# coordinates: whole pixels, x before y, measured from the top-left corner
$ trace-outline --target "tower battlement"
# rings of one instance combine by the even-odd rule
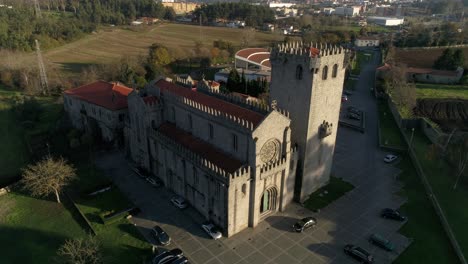
[[[283,62],[286,60],[292,60],[298,62],[306,62],[309,66],[310,70],[320,68],[321,64],[321,58],[331,56],[342,56],[346,57],[348,53],[348,50],[340,46],[330,44],[314,43],[292,42],[290,43],[286,43],[280,44],[271,51],[271,55],[270,60],[273,64]],[[343,66],[345,66],[345,62]]]

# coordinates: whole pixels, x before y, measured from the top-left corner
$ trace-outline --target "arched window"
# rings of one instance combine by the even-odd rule
[[[299,64],[296,68],[296,79],[301,80],[302,80],[303,70],[302,66],[300,65]]]
[[[328,66],[324,66],[322,70],[322,80],[326,80],[328,76]]]
[[[332,72],[332,77],[335,78],[337,77],[338,65],[336,64],[334,64]]]

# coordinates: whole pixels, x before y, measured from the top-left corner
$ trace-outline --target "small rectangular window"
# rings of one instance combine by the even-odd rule
[[[214,129],[212,124],[209,124],[209,135],[210,139],[213,139],[214,137]]]
[[[232,147],[234,151],[237,151],[238,149],[238,142],[237,135],[233,134],[232,135]]]

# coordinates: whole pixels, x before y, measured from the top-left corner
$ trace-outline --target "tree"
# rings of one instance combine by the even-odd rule
[[[443,53],[435,62],[433,66],[433,67],[437,69],[448,70],[455,70],[459,67],[463,67],[464,65],[464,55],[462,50],[460,49],[455,50],[451,49],[445,49]]]
[[[65,263],[72,264],[99,264],[103,263],[103,259],[102,255],[100,251],[100,245],[97,239],[91,235],[85,238],[70,239],[65,242],[58,250],[58,255],[63,259]]]
[[[148,63],[151,64],[159,66],[164,66],[168,65],[171,61],[171,58],[167,48],[158,44],[155,43],[149,48],[149,52]]]
[[[412,83],[408,83],[406,77],[406,71],[405,67],[393,65],[385,76],[384,81],[384,87],[386,92],[392,99],[394,103],[398,106],[400,111],[403,116],[408,117],[412,115],[413,108],[416,106],[416,86]]]
[[[34,165],[30,165],[22,171],[22,177],[21,181],[24,186],[24,188],[29,190],[33,196],[47,196],[53,193],[56,195],[57,202],[60,203],[60,199],[59,194],[65,186],[69,184],[72,180],[76,178],[76,171],[74,167],[66,162],[63,158],[55,159],[50,156]]]
[[[171,7],[166,7],[165,10],[164,19],[171,21],[174,21],[176,18],[176,14],[173,8]]]

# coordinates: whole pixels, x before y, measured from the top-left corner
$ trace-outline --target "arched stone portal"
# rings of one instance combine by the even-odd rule
[[[261,215],[271,211],[275,211],[277,207],[277,190],[275,187],[271,187],[269,188],[263,192],[263,194],[261,198],[260,211]]]

